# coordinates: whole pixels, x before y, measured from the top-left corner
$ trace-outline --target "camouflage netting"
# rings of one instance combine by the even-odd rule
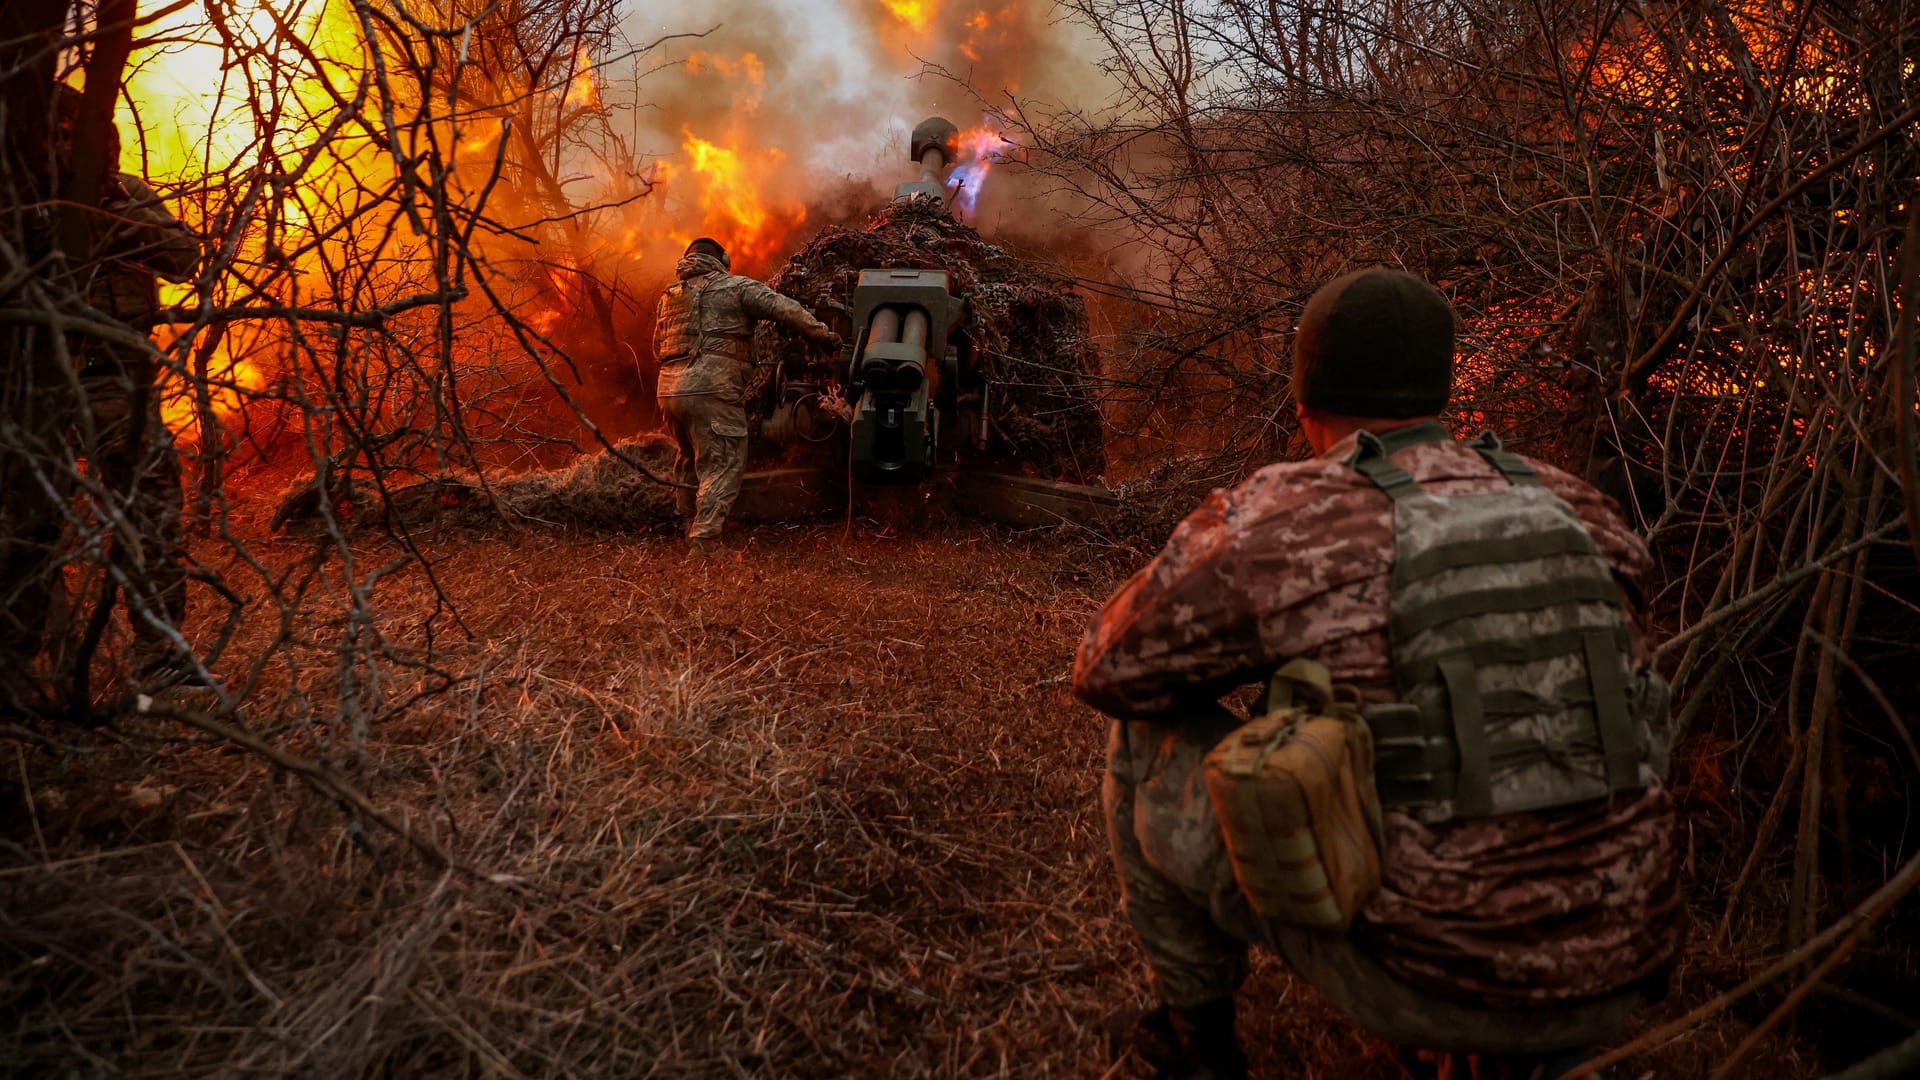
[[[481,527],[498,521],[636,532],[674,522],[674,489],[655,482],[621,458],[602,450],[583,455],[564,467],[489,478],[486,488],[471,476],[445,476],[393,488],[386,503],[393,523],[415,526],[433,522]],[[276,529],[317,523],[320,486],[310,478],[296,485],[284,498],[272,521]],[[674,457],[673,443],[659,436],[645,435],[616,444],[619,453],[665,477]],[[335,505],[346,505],[355,523],[374,524],[389,520],[376,511],[361,508],[378,496],[362,478],[349,490],[334,492]]]
[[[937,200],[924,197],[885,206],[864,230],[830,226],[790,259],[770,282],[778,291],[795,298],[844,335],[853,333],[846,307],[858,273],[865,268],[942,269],[949,272],[952,292],[968,301],[968,316],[957,331],[970,341],[992,386],[989,409],[993,438],[987,455],[998,465],[1016,463],[1037,476],[1085,482],[1097,480],[1105,469],[1101,419],[1092,390],[1099,373],[1099,356],[1090,338],[1085,307],[1070,280],[984,241],[977,231],[949,215]],[[763,325],[756,337],[755,356],[759,370],[770,371],[778,358],[803,365],[809,350],[785,328]]]

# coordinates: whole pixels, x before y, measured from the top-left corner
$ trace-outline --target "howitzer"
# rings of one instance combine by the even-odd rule
[[[1062,415],[1075,415],[1076,432],[1092,432],[1069,463],[1038,461],[1000,426],[1008,405],[978,345],[981,314],[956,283],[982,283],[982,267],[991,265],[1003,281],[1012,256],[981,241],[949,212],[944,172],[957,156],[958,131],[951,122],[935,116],[915,126],[909,151],[920,177],[897,186],[894,203],[868,232],[887,227],[904,231],[908,244],[876,245],[844,233],[854,250],[892,252],[892,258],[815,267],[799,281],[847,283],[808,298],[818,312],[832,311],[847,320],[846,349],[830,361],[791,354],[780,363],[759,431],[764,442],[782,445],[785,469],[748,474],[742,495],[743,515],[779,517],[842,483],[899,489],[937,477],[974,512],[1022,525],[1097,518],[1118,503],[1105,487],[1069,481],[1096,477],[1102,460],[1097,413],[1083,381],[1036,406],[1030,401],[1021,417],[1026,434]],[[1049,354],[1041,362],[1067,380],[1086,380],[1092,369]],[[1057,282],[1063,299],[1055,309],[1079,319],[1077,303],[1065,300],[1070,283],[1017,269],[1022,281]],[[832,466],[822,459],[832,447],[845,456]],[[1001,369],[1011,362],[1003,345],[996,355]]]
[[[948,293],[948,274],[943,270],[862,270],[853,294],[854,323],[864,328],[851,359],[849,384],[853,389],[850,452],[853,477],[867,483],[911,483],[926,478],[940,438],[940,411],[951,412],[961,376],[957,350],[948,347],[949,332],[964,312],[964,303]]]

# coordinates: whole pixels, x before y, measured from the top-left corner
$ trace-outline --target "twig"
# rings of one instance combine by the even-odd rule
[[[1564,1076],[1561,1080],[1579,1080],[1660,1044],[1714,1016],[1801,965],[1837,941],[1835,953],[1841,960],[1850,953],[1874,922],[1920,884],[1920,854],[1906,862],[1889,881],[1849,913],[1736,988],[1722,994],[1682,1016],[1645,1033],[1625,1045],[1587,1061]]]
[[[1920,320],[1920,201],[1910,200],[1908,220],[1902,244],[1900,302],[1890,362],[1897,470],[1900,479],[1901,499],[1908,540],[1916,559],[1920,563],[1920,465],[1916,464],[1915,399],[1915,367],[1920,335],[1915,326]]]
[[[1904,526],[1902,521],[1889,521],[1852,541],[1771,579],[1764,587],[1752,590],[1716,609],[1662,644],[1656,651],[1656,657],[1664,658],[1681,646],[1704,634],[1716,629],[1745,611],[1783,593],[1802,580],[1826,570],[1842,560],[1888,538]]]
[[[1664,358],[1667,349],[1678,335],[1708,286],[1733,257],[1755,228],[1809,188],[1920,119],[1920,104],[1915,104],[1843,151],[1803,176],[1757,210],[1729,237],[1719,255],[1700,274],[1694,286],[1680,304],[1663,331],[1624,371],[1623,380],[1629,385],[1643,383]]]
[[[382,811],[352,784],[320,764],[294,755],[250,733],[198,712],[159,702],[143,694],[134,703],[138,714],[173,720],[199,729],[243,748],[300,777],[322,793],[345,803],[366,818],[401,838],[436,864],[482,882],[499,885],[519,885],[523,880],[515,875],[487,872],[451,855],[430,839],[419,834]]]

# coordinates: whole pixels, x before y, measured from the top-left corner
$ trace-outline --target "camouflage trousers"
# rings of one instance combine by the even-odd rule
[[[1259,919],[1240,892],[1201,772],[1206,753],[1242,721],[1218,707],[1212,713],[1186,716],[1179,724],[1116,721],[1112,727],[1103,796],[1112,851],[1122,884],[1125,913],[1138,935],[1160,997],[1170,1006],[1190,1007],[1234,993],[1247,976],[1250,944],[1276,952],[1299,977],[1360,1027],[1403,1048],[1467,1053],[1530,1054],[1607,1043],[1617,1038],[1643,999],[1637,991],[1567,1006],[1501,1013],[1430,995],[1392,975],[1348,939]]]
[[[691,538],[716,538],[722,534],[729,511],[739,494],[747,453],[747,427],[744,409],[738,399],[728,400],[729,395],[707,393],[659,398],[660,407],[677,447],[672,477],[681,483],[697,484],[697,491],[684,488],[675,491],[680,515],[689,521],[688,533]]]
[[[112,524],[109,564],[125,582],[123,600],[128,611],[137,660],[149,661],[171,653],[176,646],[156,622],[178,629],[186,614],[186,579],[181,461],[171,434],[163,422],[152,363],[137,361],[90,366],[81,381],[93,427],[93,443],[82,447],[95,483],[103,493],[103,516]]]

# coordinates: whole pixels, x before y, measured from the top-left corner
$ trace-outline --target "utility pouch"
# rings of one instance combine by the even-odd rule
[[[1214,747],[1205,761],[1204,780],[1227,844],[1238,883],[1255,911],[1266,919],[1342,934],[1381,884],[1382,816],[1373,776],[1371,735],[1351,691],[1344,687],[1339,701],[1326,667],[1308,659],[1294,659],[1280,669],[1270,683],[1265,712],[1234,731]]]

